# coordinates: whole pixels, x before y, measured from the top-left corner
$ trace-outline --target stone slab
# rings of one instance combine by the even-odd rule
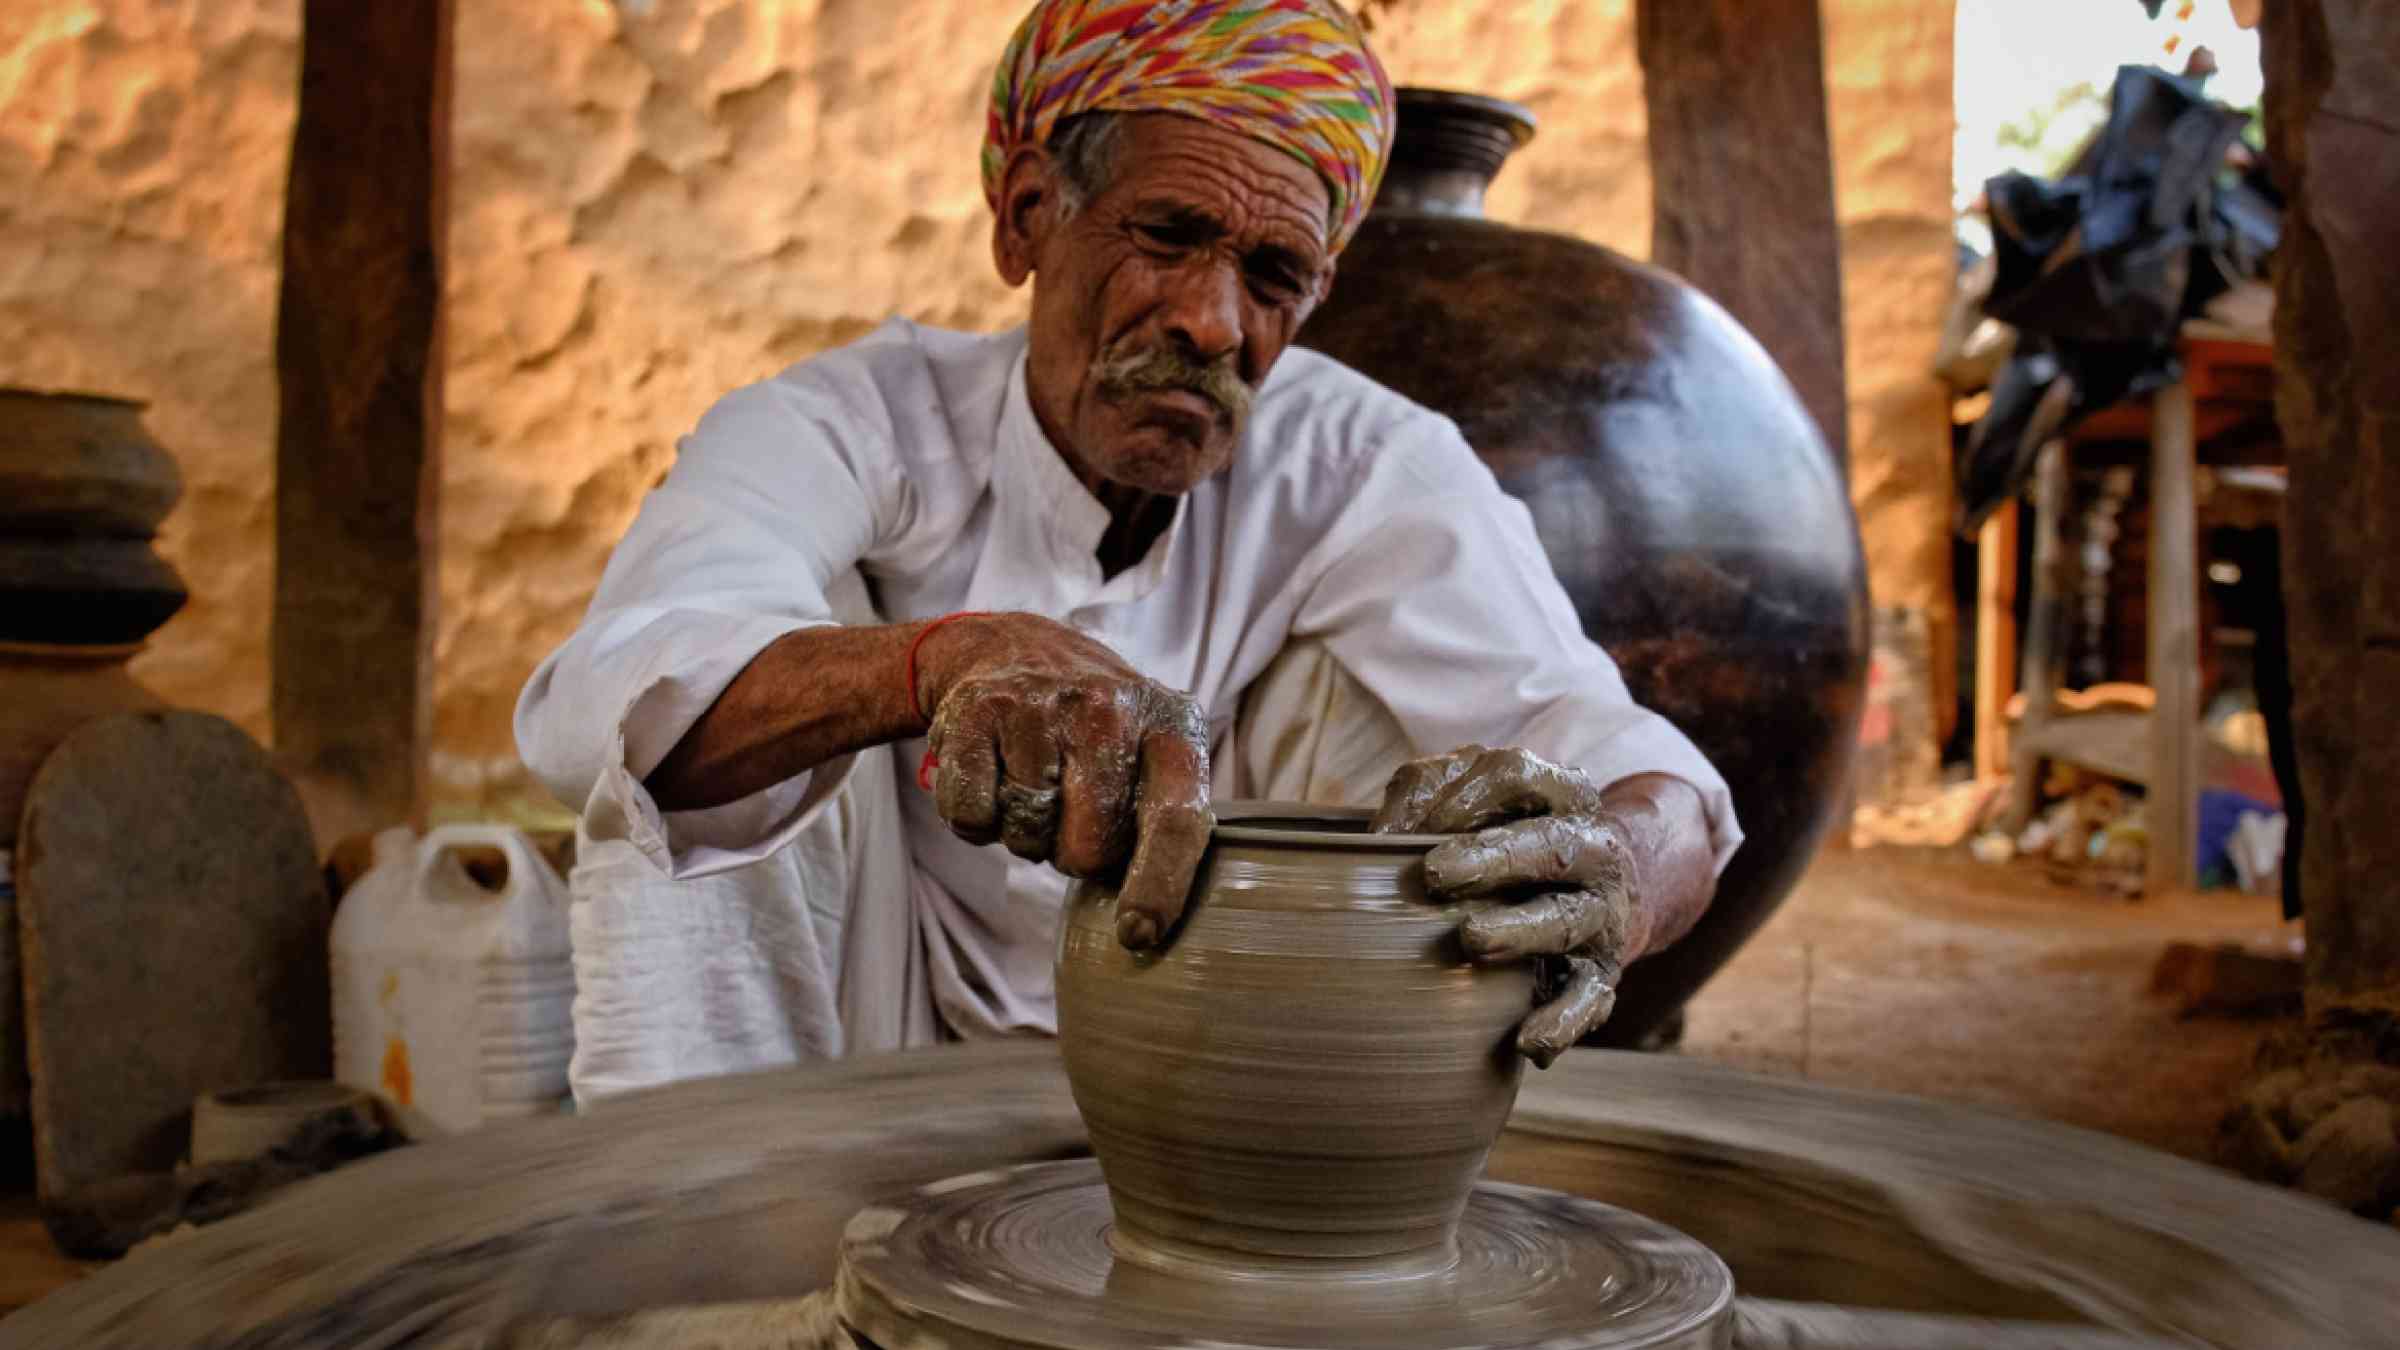
[[[330,1074],[329,908],[311,836],[298,796],[249,737],[224,719],[192,712],[144,712],[106,717],[78,729],[45,760],[29,791],[15,860],[39,1197],[55,1233],[87,1187],[125,1174],[169,1171],[185,1155],[191,1105],[202,1091]]]

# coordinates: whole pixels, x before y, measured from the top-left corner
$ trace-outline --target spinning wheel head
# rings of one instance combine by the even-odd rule
[[[954,1178],[923,1188],[898,1205],[863,1210],[845,1232],[837,1290],[840,1318],[857,1339],[883,1348],[937,1344],[955,1350],[1161,1350],[1205,1344],[1217,1350],[1305,1345],[1337,1350],[1454,1350],[1538,1346],[1546,1350],[1615,1350],[1628,1347],[1722,1347],[1730,1344],[1734,1285],[1726,1265],[1701,1244],[1659,1223],[1598,1203],[1533,1189],[1487,1183],[1475,1189],[1458,1226],[1455,1262],[1414,1275],[1325,1271],[1306,1258],[1277,1269],[1253,1264],[1234,1269],[1200,1258],[1168,1263],[1122,1261],[1112,1252],[1109,1198],[1096,1163],[1047,1163]]]

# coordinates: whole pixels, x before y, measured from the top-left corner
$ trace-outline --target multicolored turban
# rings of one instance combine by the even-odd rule
[[[1040,0],[1019,27],[997,68],[982,167],[986,194],[996,210],[1007,158],[1020,144],[1045,144],[1060,121],[1080,113],[1162,111],[1198,117],[1289,152],[1317,171],[1332,195],[1330,247],[1338,253],[1356,232],[1380,182],[1394,131],[1393,89],[1354,17],[1336,0]]]

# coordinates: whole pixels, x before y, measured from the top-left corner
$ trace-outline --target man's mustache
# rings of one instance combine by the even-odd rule
[[[1239,427],[1247,417],[1254,397],[1251,388],[1238,376],[1233,353],[1210,362],[1198,361],[1172,345],[1122,345],[1102,353],[1093,364],[1093,377],[1101,396],[1113,402],[1134,394],[1166,390],[1194,393],[1210,401],[1230,423]]]

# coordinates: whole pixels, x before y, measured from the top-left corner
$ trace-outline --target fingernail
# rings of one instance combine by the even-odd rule
[[[1442,844],[1427,854],[1425,865],[1428,881],[1436,891],[1452,889],[1475,878],[1484,869],[1489,849],[1471,842],[1461,840]]]
[[[1132,950],[1144,950],[1155,944],[1158,936],[1158,924],[1148,915],[1138,911],[1130,911],[1120,915],[1117,926],[1117,934],[1121,945]]]
[[[1471,959],[1484,959],[1492,954],[1499,940],[1489,925],[1483,922],[1483,916],[1478,915],[1462,923],[1458,931],[1461,944]]]

